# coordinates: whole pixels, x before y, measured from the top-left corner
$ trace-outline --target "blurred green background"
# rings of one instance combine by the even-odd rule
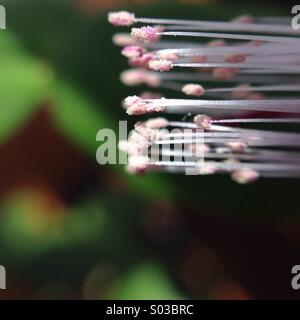
[[[0,1],[7,8],[7,30],[0,30],[0,263],[7,269],[7,291],[0,291],[0,298],[7,299],[230,299],[300,298],[290,287],[292,265],[300,263],[299,180],[261,180],[250,186],[237,185],[227,177],[170,176],[163,174],[150,174],[143,177],[130,176],[119,165],[101,166],[96,162],[97,143],[95,134],[102,128],[118,129],[118,120],[129,120],[129,127],[137,120],[128,118],[120,106],[121,99],[146,88],[126,88],[119,81],[119,73],[127,67],[118,47],[113,46],[111,36],[118,30],[107,23],[106,15],[109,10],[126,9],[145,16],[211,19],[229,19],[244,13],[256,15],[289,15],[291,4],[285,1],[259,2],[201,1],[55,0]]]

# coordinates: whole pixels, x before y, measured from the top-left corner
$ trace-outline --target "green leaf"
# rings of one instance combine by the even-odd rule
[[[32,59],[24,53],[17,43],[14,38],[7,33],[2,39],[2,33],[0,40],[1,51],[0,56],[0,112],[0,144],[12,135],[18,128],[24,124],[38,105],[46,100],[52,78],[52,74],[46,66],[39,62]]]
[[[95,155],[97,150],[96,135],[101,128],[110,128],[111,126],[112,120],[97,108],[95,104],[81,93],[80,89],[73,86],[62,80],[58,80],[54,87],[52,102],[54,103],[51,110],[53,115],[53,120],[56,125],[63,133],[67,137],[75,144],[91,155]]]
[[[182,299],[183,297],[175,288],[166,273],[159,265],[152,263],[144,263],[128,273],[122,280],[115,285],[115,287],[110,294],[112,299],[139,300],[147,300],[151,299],[164,300],[168,299],[169,300]]]

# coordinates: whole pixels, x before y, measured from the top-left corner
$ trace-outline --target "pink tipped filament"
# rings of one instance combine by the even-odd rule
[[[127,46],[125,47],[124,47],[121,53],[122,53],[122,55],[130,59],[143,57],[144,51],[141,47],[135,46]]]
[[[160,36],[157,28],[149,26],[143,26],[145,27],[137,28],[133,28],[131,32],[131,35],[137,40],[147,42],[157,42],[155,41],[159,40]]]
[[[204,89],[201,85],[195,84],[188,84],[184,86],[183,85],[182,92],[185,93],[186,95],[199,96],[197,97],[204,95]]]
[[[117,12],[112,12],[108,14],[108,21],[112,24],[116,26],[129,26],[135,23],[135,15],[126,11],[121,11]]]
[[[149,62],[149,68],[156,71],[165,72],[170,71],[173,67],[173,65],[171,61],[167,60],[164,60],[160,59],[162,60],[153,60]]]

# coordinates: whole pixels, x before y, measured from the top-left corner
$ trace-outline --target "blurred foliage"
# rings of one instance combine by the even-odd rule
[[[2,214],[1,218],[1,244],[3,252],[8,252],[11,260],[21,263],[27,260],[29,261],[40,254],[60,247],[65,249],[69,246],[80,245],[80,243],[89,243],[96,238],[100,241],[105,225],[105,217],[102,209],[98,206],[92,210],[88,204],[82,208],[80,207],[71,209],[71,213],[62,207],[50,204],[50,200],[41,192],[34,190],[23,190],[13,194],[7,198],[1,207]]]
[[[111,293],[109,294],[109,298],[125,299],[136,300],[147,300],[155,298],[159,300],[174,299],[181,299],[183,298],[171,284],[167,274],[161,267],[150,262],[146,262],[141,265],[139,265],[132,270],[111,289]]]
[[[49,90],[52,78],[52,74],[48,68],[23,51],[15,39],[7,32],[2,32],[0,39],[1,54],[0,65],[1,70],[0,85],[0,102],[1,106],[0,113],[0,143],[4,141],[28,120],[29,120],[32,113],[40,103],[44,102]]]
[[[55,85],[51,110],[53,114],[53,120],[58,127],[73,143],[77,145],[83,150],[91,155],[94,155],[97,148],[96,137],[95,133],[97,133],[100,128],[106,128],[108,124],[113,123],[113,119],[107,119],[108,115],[100,111],[100,109],[81,94],[80,91],[61,81],[58,81]]]
[[[137,266],[144,257],[149,257],[149,252],[145,252],[145,248],[139,240],[140,236],[137,232],[137,215],[131,212],[132,208],[122,200],[116,203],[113,198],[106,198],[101,205],[99,199],[86,199],[73,208],[65,208],[50,197],[37,190],[21,190],[10,195],[0,207],[0,241],[1,261],[10,270],[25,276],[26,281],[37,286],[43,286],[54,281],[69,284],[75,281],[83,282],[88,268],[101,262],[105,264],[109,261],[114,267],[117,273],[121,272],[120,277],[115,280],[115,285],[109,287],[107,292],[101,292],[108,298],[120,299],[173,298],[180,298],[176,290],[171,284],[170,280],[162,269],[151,262],[145,263],[132,272],[130,265]],[[118,209],[122,207],[122,212]]]

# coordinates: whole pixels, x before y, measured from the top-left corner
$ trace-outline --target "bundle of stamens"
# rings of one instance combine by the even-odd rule
[[[118,26],[129,26],[140,23],[147,25],[133,28],[130,34],[123,33],[115,35],[113,40],[118,45],[124,46],[122,53],[129,61],[129,65],[134,68],[121,73],[121,81],[128,86],[144,85],[154,88],[167,89],[189,97],[172,99],[163,97],[160,93],[145,93],[139,96],[131,96],[124,99],[123,105],[128,115],[140,115],[150,113],[182,114],[194,117],[189,121],[173,121],[160,117],[137,123],[128,140],[120,142],[120,149],[129,154],[128,172],[143,173],[150,171],[184,172],[188,174],[202,174],[229,173],[234,180],[240,183],[254,182],[258,177],[270,177],[279,178],[300,177],[300,132],[278,130],[278,126],[291,126],[294,131],[300,122],[300,42],[299,31],[292,29],[287,19],[267,18],[255,19],[249,16],[241,16],[229,22],[220,22],[170,19],[137,18],[134,14],[123,11],[110,13],[108,18],[111,23]],[[265,128],[270,125],[275,126],[277,130]]]

